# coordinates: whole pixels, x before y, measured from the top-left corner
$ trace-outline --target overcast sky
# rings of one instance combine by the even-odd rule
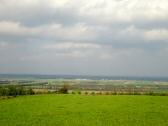
[[[46,74],[59,74],[92,75],[106,75],[137,76],[168,76],[168,0],[0,0],[0,73],[17,73]]]

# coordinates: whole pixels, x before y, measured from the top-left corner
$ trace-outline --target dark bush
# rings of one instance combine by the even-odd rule
[[[148,91],[150,92],[146,92],[143,94],[148,95],[154,95],[154,92],[152,91]]]
[[[111,93],[107,92],[106,91],[105,95],[109,95]]]
[[[86,95],[89,93],[86,91],[85,94]]]
[[[78,94],[81,94],[81,91],[78,91]]]
[[[27,94],[32,95],[36,94],[35,93],[32,88],[29,88],[26,93]]]
[[[140,92],[134,92],[134,95],[141,95]]]
[[[91,95],[95,95],[95,92],[91,92]]]
[[[102,95],[102,92],[98,92],[95,94],[99,95]]]
[[[7,88],[1,87],[0,88],[0,96],[8,96],[9,93]]]
[[[18,95],[23,95],[30,94],[30,95],[34,94],[34,92],[31,88],[29,89],[24,88],[23,86],[13,85],[8,85],[10,86],[6,86],[0,87],[0,96],[14,96],[14,97]]]
[[[20,95],[25,95],[26,94],[26,90],[21,86],[20,85],[17,89],[17,94]]]
[[[59,90],[58,92],[61,94],[68,94],[69,85],[68,84],[64,84]]]
[[[116,90],[115,92],[111,92],[111,95],[117,95],[117,94]]]
[[[10,86],[8,86],[9,94],[9,96],[15,96],[19,95],[18,92],[17,87],[12,85]]]
[[[75,92],[73,91],[70,93],[75,94]]]

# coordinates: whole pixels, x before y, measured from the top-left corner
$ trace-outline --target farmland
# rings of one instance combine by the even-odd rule
[[[55,125],[62,126],[151,126],[149,125],[156,126],[168,126],[168,121],[167,119],[168,115],[168,96],[130,96],[124,95],[120,96],[120,95],[115,96],[109,95],[75,95],[67,94],[69,95],[57,94],[47,94],[45,95],[24,96],[8,99],[0,100],[0,125],[3,126],[51,126]]]
[[[134,80],[135,78],[129,80],[127,79],[115,79],[103,79],[95,78],[81,79],[67,78],[43,77],[29,76],[27,77],[16,76],[12,77],[0,77],[0,126],[54,126],[122,126],[168,126],[168,81],[163,79],[162,80],[156,79],[157,80],[144,79]],[[60,92],[63,87],[68,88],[67,92]]]
[[[21,79],[0,79],[1,84],[0,85],[1,87],[11,85],[18,85],[22,86],[26,88],[31,88],[36,91],[47,92],[53,92],[57,91],[65,84],[69,85],[69,90],[70,92],[74,91],[89,92],[112,92],[113,94],[116,93],[135,93],[133,92],[140,93],[152,92],[161,93],[167,93],[168,91],[168,83],[167,81],[163,81],[143,80],[104,80],[78,79],[27,79],[23,78]]]

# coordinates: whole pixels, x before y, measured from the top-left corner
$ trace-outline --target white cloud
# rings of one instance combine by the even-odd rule
[[[4,22],[0,22],[0,34],[1,36],[5,35],[10,36],[22,37],[24,36],[30,38],[30,39],[34,37],[43,38],[47,38],[52,39],[52,38],[64,40],[75,40],[73,41],[82,40],[94,40],[96,37],[95,33],[89,29],[89,27],[82,23],[79,23],[73,26],[67,27],[63,26],[60,24],[55,24],[45,25],[34,27],[29,27],[23,26],[18,22],[8,22],[2,21]],[[7,36],[6,38],[8,38]]]
[[[116,37],[121,38],[124,40],[125,39],[130,39],[130,43],[131,41],[131,39],[136,37],[138,40],[138,38],[142,38],[143,36],[144,29],[143,31],[143,29],[139,29],[137,28],[133,25],[130,26],[124,29],[118,31],[118,36]],[[139,41],[133,41],[135,43]]]
[[[108,60],[113,58],[113,55],[110,53],[101,53],[99,57],[100,57],[100,59],[104,60]]]
[[[9,35],[21,36],[19,37],[24,36],[30,36],[30,37],[37,34],[37,30],[33,28],[28,28],[24,26],[21,26],[19,22],[13,22],[3,21],[1,22],[0,23],[0,36],[2,33],[2,37],[4,35],[8,35],[9,38],[11,36]]]
[[[72,52],[68,52],[56,53],[55,56],[58,57],[62,57],[67,58],[65,57],[76,58],[83,58],[88,56],[87,52],[85,53],[84,53],[80,51],[70,51]]]
[[[163,41],[168,42],[168,29],[153,29],[155,30],[146,31],[144,35],[145,35],[145,39],[146,38],[149,40],[159,40]]]
[[[69,42],[65,42],[63,43],[54,44],[46,45],[43,47],[46,49],[99,49],[101,46],[97,44],[87,43],[79,43]]]
[[[15,34],[13,33],[18,34],[19,33],[20,34],[24,32],[22,31],[27,31],[23,28],[24,29],[21,28],[19,23],[17,22],[8,22],[2,21],[4,22],[0,22],[0,33],[11,33]]]
[[[65,27],[66,26],[58,25],[57,27],[57,24],[46,25],[36,28],[39,29],[44,36],[48,36],[48,37],[61,39],[66,41],[67,40],[75,40],[73,41],[80,40],[78,41],[83,40],[94,40],[96,38],[96,34],[92,31],[91,30],[88,26],[82,23],[77,23],[76,25]]]
[[[0,15],[5,19],[10,19],[20,21],[23,23],[27,20],[31,22],[33,20],[35,23],[37,19],[38,21],[39,19],[39,23],[46,19],[45,18],[51,19],[50,24],[54,21],[58,21],[58,18],[63,18],[67,18],[62,15],[67,13],[70,15],[69,17],[71,21],[74,15],[76,16],[75,22],[82,19],[86,19],[84,21],[88,23],[90,22],[94,23],[101,23],[105,24],[121,22],[133,22],[139,20],[143,21],[143,20],[147,21],[160,20],[168,20],[168,4],[167,0],[147,0],[149,1],[143,0],[91,0],[93,1],[87,0],[35,0],[37,1],[29,0],[10,0],[10,2],[3,0],[1,0],[0,5]],[[56,16],[57,18],[53,18]]]
[[[138,1],[140,0],[119,0],[121,1],[113,0],[104,0],[96,1],[98,0],[94,0],[92,1],[85,1],[85,4],[81,7],[80,12],[83,15],[85,15],[98,19],[103,22],[107,23],[116,22],[131,22],[135,20],[143,20],[141,19],[148,20],[153,20],[168,19],[167,15],[168,13],[168,5],[167,0],[147,0],[149,1],[144,0]]]

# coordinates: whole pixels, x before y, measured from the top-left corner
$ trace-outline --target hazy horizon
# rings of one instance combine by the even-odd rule
[[[49,74],[35,73],[36,74],[30,73],[0,73],[0,77],[3,76],[45,76],[43,77],[48,76],[50,76],[55,77],[53,76],[58,77],[73,77],[77,79],[77,77],[99,77],[103,78],[103,77],[107,78],[105,77],[110,78],[121,78],[119,77],[124,78],[133,78],[131,79],[136,78],[151,78],[155,79],[159,78],[168,79],[168,76],[143,76],[127,75],[109,75],[101,74],[103,75],[98,74],[100,75],[96,74],[98,75],[94,74],[95,75],[87,74]]]

